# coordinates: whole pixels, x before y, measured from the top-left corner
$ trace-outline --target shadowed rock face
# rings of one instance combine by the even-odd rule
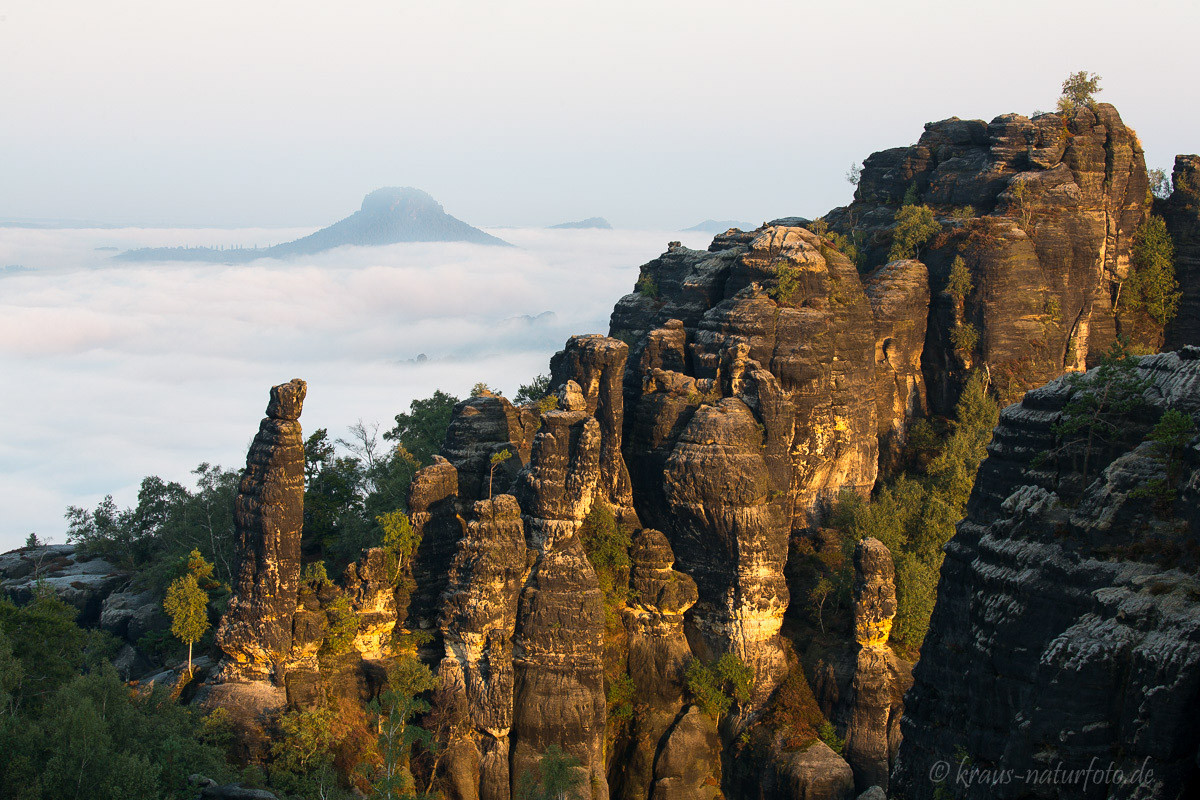
[[[1172,180],[1173,192],[1169,199],[1155,202],[1155,210],[1162,214],[1175,244],[1176,274],[1182,293],[1178,314],[1167,330],[1165,349],[1176,349],[1185,345],[1200,345],[1200,155],[1178,155],[1175,161]]]
[[[273,677],[292,647],[292,618],[296,608],[300,574],[300,533],[302,529],[305,457],[301,427],[298,421],[306,391],[306,383],[298,379],[272,388],[267,413],[250,449],[235,505],[235,518],[240,562],[232,599],[215,636],[226,657],[224,672],[227,679],[261,680]]]
[[[656,784],[655,757],[677,718],[684,701],[684,673],[692,655],[684,631],[684,615],[696,602],[698,595],[695,583],[690,577],[673,569],[674,555],[665,536],[657,530],[645,529],[638,534],[632,546],[630,583],[631,601],[624,620],[629,639],[628,668],[636,688],[638,712],[632,722],[628,755],[620,756],[612,796],[628,800],[646,798]],[[718,757],[714,762],[699,766],[719,778],[720,762]],[[659,776],[669,771],[669,756]],[[667,792],[668,780],[658,792]]]
[[[1200,743],[1192,712],[1200,698],[1200,615],[1195,576],[1200,524],[1200,450],[1195,439],[1172,455],[1142,438],[1162,412],[1171,408],[1200,420],[1200,349],[1186,348],[1179,352],[1141,358],[1137,374],[1148,382],[1144,407],[1118,422],[1124,440],[1093,451],[1088,480],[1082,481],[1074,465],[1033,466],[1035,455],[1056,447],[1052,430],[1074,388],[1064,379],[1032,392],[1003,412],[963,521],[946,549],[937,601],[902,723],[904,738],[892,781],[905,797],[931,798],[936,788],[927,777],[938,760],[955,761],[960,747],[976,764],[1015,769],[1086,768],[1093,758],[1129,773],[1143,766],[1154,773],[1144,784],[1098,789],[1095,796],[1191,797],[1200,787],[1196,757]],[[967,798],[1027,797],[1024,784],[963,789]],[[1070,787],[1046,790],[1049,797],[1086,796]],[[1162,493],[1137,491],[1161,480]]]
[[[966,368],[985,362],[1006,398],[1011,398],[1064,372],[1096,363],[1114,339],[1121,323],[1111,306],[1119,283],[1128,275],[1133,234],[1148,212],[1146,167],[1140,142],[1111,105],[1100,103],[1093,108],[1081,107],[1069,121],[1050,113],[1031,119],[1011,113],[990,121],[951,119],[928,124],[917,145],[878,152],[866,159],[853,204],[830,212],[826,219],[842,233],[857,228],[870,267],[883,263],[892,244],[895,215],[906,195],[934,208],[942,230],[921,251],[935,295],[945,286],[952,259],[963,255],[975,285],[961,309],[944,297],[935,302],[929,321],[924,368],[932,409],[945,415],[954,405]],[[957,352],[950,334],[962,323],[972,323],[980,334],[978,345],[969,352]]]

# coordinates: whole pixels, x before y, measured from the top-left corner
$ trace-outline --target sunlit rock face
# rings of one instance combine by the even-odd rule
[[[930,298],[928,270],[919,260],[903,260],[887,263],[874,271],[865,279],[865,290],[870,302],[875,323],[875,382],[880,466],[883,473],[895,471],[899,466],[910,421],[923,417],[926,406],[925,386],[922,365]]]
[[[1003,412],[971,497],[967,516],[946,549],[935,609],[906,702],[902,743],[892,782],[903,797],[938,797],[928,772],[939,761],[995,766],[1025,775],[1028,770],[1085,769],[1095,761],[1129,775],[1140,768],[1144,778],[1119,789],[1111,783],[1097,789],[1098,796],[1162,798],[1190,796],[1200,789],[1196,760],[1200,739],[1193,720],[1200,684],[1200,610],[1195,581],[1200,524],[1200,454],[1195,436],[1171,453],[1145,436],[1168,409],[1200,421],[1200,350],[1186,347],[1178,352],[1141,358],[1134,376],[1146,382],[1140,403],[1115,419],[1118,438],[1092,444],[1086,477],[1081,474],[1084,458],[1057,457],[1054,430],[1077,386],[1061,379],[1031,392]],[[964,798],[1027,797],[1024,784],[963,788]],[[1049,796],[1087,796],[1066,787]]]
[[[226,677],[248,680],[272,679],[292,648],[292,619],[296,608],[300,579],[300,535],[303,522],[305,448],[299,421],[307,386],[298,379],[272,388],[267,413],[250,448],[235,505],[235,516],[240,564],[234,586],[234,594],[215,637],[226,657],[223,670]]]
[[[854,265],[815,234],[797,226],[771,225],[749,234],[736,231],[717,237],[708,253],[676,247],[643,267],[639,286],[656,288],[622,297],[612,315],[611,333],[632,343],[624,385],[626,415],[624,449],[640,520],[666,533],[682,571],[696,579],[700,598],[692,617],[708,655],[733,651],[755,667],[761,702],[781,679],[785,666],[778,634],[789,598],[782,572],[790,529],[809,526],[840,490],[870,491],[878,471],[874,322],[870,305]]]
[[[448,585],[443,597],[441,620],[445,652],[438,671],[444,686],[450,688],[473,729],[471,738],[447,754],[453,763],[447,774],[466,779],[455,789],[461,797],[476,796],[484,800],[506,800],[510,795],[510,733],[513,722],[514,690],[513,638],[516,628],[517,606],[527,567],[525,536],[519,507],[513,497],[503,494],[489,501],[479,501],[451,566]]]
[[[874,153],[865,161],[853,204],[826,215],[833,228],[846,234],[856,230],[868,270],[888,261],[896,228],[895,215],[905,201],[931,206],[941,230],[921,248],[920,259],[928,265],[933,296],[923,364],[930,405],[939,414],[951,411],[967,370],[985,363],[1006,401],[1069,370],[1096,364],[1120,332],[1154,345],[1155,331],[1145,331],[1113,310],[1119,285],[1128,276],[1134,232],[1149,212],[1148,183],[1142,144],[1110,104],[1080,107],[1069,119],[1046,113],[1032,119],[1016,114],[1001,115],[991,121],[951,119],[927,124],[917,144]],[[961,255],[970,271],[974,288],[962,301],[943,294],[953,260]],[[979,332],[978,344],[966,350],[955,345],[955,330],[968,323]]]

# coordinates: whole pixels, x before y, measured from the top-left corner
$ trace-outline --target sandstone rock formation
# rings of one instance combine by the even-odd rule
[[[612,315],[611,334],[632,344],[625,376],[625,437],[623,447],[639,519],[667,534],[682,570],[697,581],[700,599],[693,615],[708,658],[732,650],[755,668],[758,703],[768,696],[785,671],[778,633],[789,596],[782,572],[790,528],[808,525],[843,487],[869,492],[877,473],[875,335],[871,307],[853,264],[814,233],[781,223],[750,233],[732,231],[716,238],[708,253],[675,246],[642,268],[639,291],[620,299]]]
[[[1009,399],[1066,371],[1097,363],[1117,334],[1119,322],[1112,306],[1117,284],[1128,276],[1133,233],[1148,213],[1146,168],[1141,144],[1110,104],[1080,107],[1070,119],[1047,113],[1031,119],[1011,113],[990,121],[951,119],[929,124],[916,145],[878,152],[866,159],[853,203],[826,216],[835,229],[857,238],[869,268],[884,262],[893,239],[895,213],[906,199],[932,206],[942,229],[924,248],[920,257],[929,267],[931,287],[938,293],[945,286],[953,258],[964,257],[975,288],[965,299],[964,317],[943,296],[932,309],[923,364],[931,407],[944,415],[953,407],[965,365],[987,363],[994,381]],[[955,346],[955,328],[970,323],[979,333],[978,343],[966,351]]]
[[[1194,427],[1187,445],[1168,447],[1143,437],[1167,409],[1200,419],[1200,349],[1186,347],[1178,352],[1141,358],[1136,370],[1142,400],[1114,418],[1119,438],[1104,445],[1093,441],[1088,476],[1079,474],[1085,459],[1065,456],[1052,428],[1074,392],[1103,391],[1103,386],[1060,379],[1027,394],[1020,404],[1005,409],[976,483],[966,517],[948,546],[936,605],[902,723],[904,738],[892,780],[902,795],[919,799],[938,796],[929,771],[938,760],[957,764],[965,757],[977,768],[1008,769],[1023,777],[1030,770],[1112,768],[1141,777],[1118,786],[1109,780],[1086,792],[1078,784],[1046,786],[1045,796],[1180,797],[1200,792],[1200,738],[1189,713],[1200,701],[1200,602],[1196,577],[1200,514],[1200,456]],[[961,797],[998,798],[1029,796],[1026,781],[955,788]]]
[[[453,751],[451,761],[472,763],[476,769],[448,770],[450,775],[467,777],[467,786],[455,786],[456,796],[493,800],[509,798],[511,785],[509,735],[513,722],[514,685],[513,638],[516,628],[517,606],[526,571],[526,544],[520,509],[513,497],[504,494],[491,500],[475,503],[474,518],[461,542],[450,571],[448,587],[444,595],[441,623],[446,653],[438,671],[444,685],[451,687],[474,729],[471,739]]]
[[[292,646],[292,619],[296,608],[300,578],[300,534],[303,523],[304,445],[299,419],[307,387],[299,378],[272,388],[267,413],[250,448],[234,510],[240,562],[231,601],[215,637],[226,658],[223,669],[227,680],[260,681],[274,679],[282,661],[287,658]]]
[[[817,666],[823,678],[816,687],[823,711],[837,726],[845,742],[842,754],[852,770],[857,791],[862,793],[874,785],[887,790],[890,770],[900,744],[900,721],[903,713],[905,692],[910,688],[912,665],[896,655],[887,644],[897,606],[892,557],[886,546],[871,537],[857,543],[854,553],[855,578],[854,591],[854,643]]]
[[[883,264],[865,280],[865,291],[870,302],[875,324],[875,391],[877,411],[880,467],[883,472],[890,472],[898,467],[910,422],[924,416],[926,401],[922,362],[930,297],[928,271],[924,264],[913,259]]]
[[[0,592],[19,604],[25,604],[32,600],[40,586],[53,591],[61,599],[79,611],[78,621],[84,625],[96,624],[101,618],[105,601],[119,588],[128,582],[130,575],[102,558],[91,556],[72,543],[59,545],[41,545],[21,548],[0,555]]]
[[[692,655],[684,631],[684,615],[698,600],[696,584],[690,577],[673,569],[674,555],[666,538],[661,532],[645,528],[633,542],[630,586],[631,598],[624,620],[629,639],[628,664],[640,710],[632,721],[629,751],[621,758],[618,783],[613,788],[613,796],[627,800],[649,797],[652,786],[657,794],[669,795],[674,784],[695,784],[671,766],[672,755],[665,756],[661,769],[656,767],[656,756],[676,723],[684,703],[684,673]],[[719,778],[721,760],[717,759],[698,766]],[[693,751],[690,757],[700,763],[702,754]],[[686,735],[681,731],[676,737],[677,742]],[[694,727],[694,720],[685,727]]]
[[[1175,244],[1176,276],[1183,291],[1177,318],[1168,326],[1165,349],[1176,349],[1185,345],[1200,345],[1200,155],[1181,155],[1176,157],[1172,178],[1173,192],[1166,201],[1155,201],[1155,210],[1162,214]]]

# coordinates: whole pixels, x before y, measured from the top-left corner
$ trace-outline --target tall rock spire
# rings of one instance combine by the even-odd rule
[[[235,581],[234,595],[218,629],[215,639],[227,658],[222,672],[226,677],[248,680],[278,679],[278,665],[289,655],[292,643],[292,623],[297,601],[300,575],[300,539],[303,520],[305,454],[300,419],[307,384],[299,378],[272,388],[267,413],[249,450],[236,501],[235,516],[240,564]]]

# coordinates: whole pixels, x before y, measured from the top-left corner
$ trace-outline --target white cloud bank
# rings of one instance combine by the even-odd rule
[[[324,426],[337,436],[358,419],[383,423],[438,388],[462,396],[479,380],[511,393],[535,374],[547,371],[548,358],[573,333],[606,332],[613,301],[633,287],[639,265],[661,253],[670,238],[704,248],[708,235],[671,232],[511,229],[491,231],[518,247],[502,248],[462,244],[406,244],[377,248],[344,248],[291,261],[263,260],[241,265],[116,262],[109,247],[268,244],[308,232],[295,230],[41,230],[0,228],[0,504],[0,551],[20,545],[29,531],[62,542],[66,505],[91,505],[110,492],[123,504],[133,504],[141,477],[152,473],[191,485],[190,470],[202,461],[240,468],[273,385],[298,376],[310,382],[302,423],[307,432]]]

